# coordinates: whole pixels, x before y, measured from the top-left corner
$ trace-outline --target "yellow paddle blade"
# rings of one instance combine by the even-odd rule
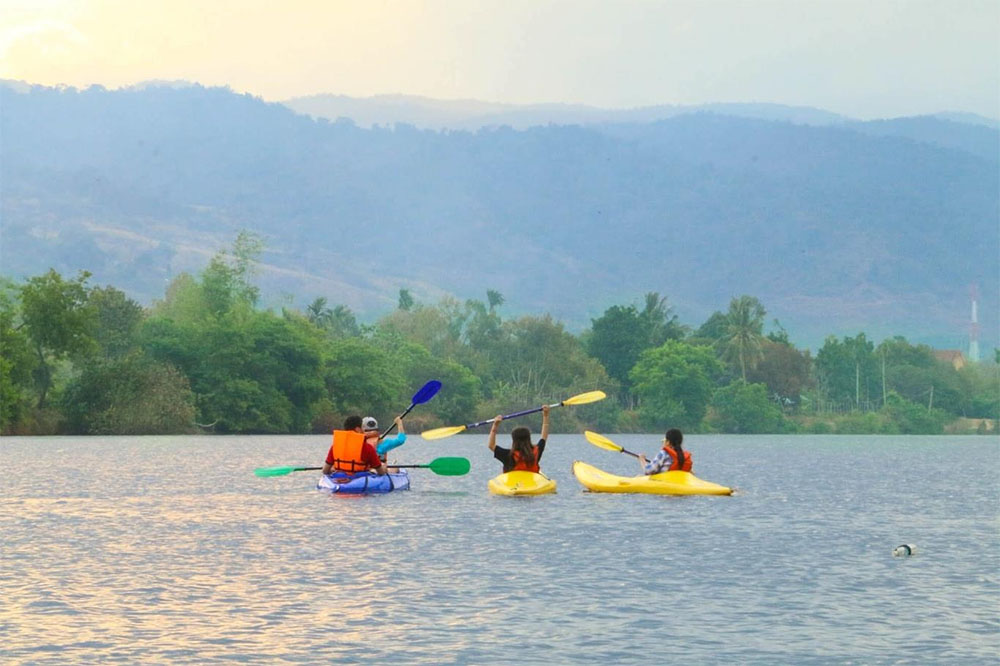
[[[465,425],[458,426],[442,427],[422,432],[421,437],[427,440],[432,440],[444,438],[460,433],[466,429]]]
[[[597,390],[577,395],[566,399],[562,401],[562,405],[576,405],[585,404],[598,401],[606,398],[606,394],[602,391]]]
[[[596,446],[610,451],[621,452],[623,451],[623,447],[619,446],[609,439],[597,433],[590,431],[585,431],[585,436],[588,441]]]

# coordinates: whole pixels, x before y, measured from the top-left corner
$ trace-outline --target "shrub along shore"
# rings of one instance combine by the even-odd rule
[[[408,431],[465,423],[599,389],[610,396],[601,402],[552,412],[552,432],[658,432],[674,426],[689,432],[762,433],[996,434],[1000,410],[998,351],[978,364],[894,337],[875,343],[862,332],[853,337],[829,337],[815,355],[795,347],[777,320],[765,331],[766,308],[753,296],[733,297],[727,312],[717,312],[696,328],[678,321],[666,297],[648,292],[634,303],[611,306],[578,336],[547,314],[503,318],[503,294],[489,289],[485,301],[446,299],[436,304],[417,303],[407,289],[399,290],[398,307],[371,324],[359,323],[350,309],[318,296],[304,309],[263,310],[251,274],[262,245],[255,236],[242,232],[229,250],[216,255],[200,275],[182,274],[169,285],[162,299],[146,309],[113,286],[92,286],[87,271],[69,279],[53,271],[18,282],[4,279],[0,295],[0,428],[3,434],[327,433],[351,412],[389,419],[407,406],[414,391],[431,378],[444,384],[437,397],[407,417]]]

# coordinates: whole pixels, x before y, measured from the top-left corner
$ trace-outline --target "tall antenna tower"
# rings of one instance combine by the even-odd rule
[[[977,312],[978,290],[976,284],[972,284],[970,288],[971,306],[970,336],[969,339],[969,350],[968,357],[971,362],[979,362],[979,328]]]

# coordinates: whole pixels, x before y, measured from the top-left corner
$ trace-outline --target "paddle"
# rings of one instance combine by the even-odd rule
[[[412,397],[411,404],[398,418],[403,419],[416,405],[426,403],[437,394],[442,385],[440,381],[434,380],[430,380],[417,391]],[[388,434],[396,425],[395,420],[380,434],[380,439],[385,438]]]
[[[440,439],[457,434],[467,429],[479,427],[493,422],[496,419],[490,419],[479,422],[457,426],[444,427],[422,432],[421,437],[428,440]],[[598,401],[605,398],[606,394],[602,391],[592,391],[574,396],[548,406],[552,408],[562,406],[580,405]],[[537,407],[503,416],[504,420],[542,411],[543,407]]]
[[[472,466],[467,458],[455,457],[441,457],[433,460],[428,464],[390,465],[395,468],[426,468],[439,475],[450,476],[466,475]],[[282,467],[258,468],[254,470],[254,474],[259,477],[270,477],[286,475],[293,472],[319,470],[323,467],[306,467],[284,466]]]
[[[618,445],[609,439],[597,433],[590,431],[585,431],[585,436],[588,441],[598,447],[608,450],[627,454],[634,457],[639,458],[639,454],[629,451]]]

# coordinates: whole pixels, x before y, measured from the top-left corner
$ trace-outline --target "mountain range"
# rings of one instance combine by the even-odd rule
[[[431,304],[446,296],[483,299],[488,288],[504,293],[504,315],[548,312],[578,332],[611,304],[637,302],[647,290],[666,295],[683,322],[695,327],[740,294],[756,295],[799,345],[817,347],[826,335],[905,336],[912,341],[953,348],[968,345],[969,285],[979,284],[982,348],[997,346],[1000,276],[1000,132],[993,121],[975,116],[941,115],[862,122],[820,110],[752,104],[606,111],[584,107],[503,107],[477,102],[451,104],[396,98],[388,105],[349,99],[336,111],[307,106],[304,98],[276,104],[224,88],[154,84],[119,90],[58,88],[0,83],[0,273],[20,279],[54,267],[65,275],[89,269],[95,283],[116,285],[144,304],[163,297],[165,286],[182,271],[197,272],[243,228],[259,234],[266,242],[258,278],[267,304],[303,306],[318,296],[350,307],[365,321],[393,309],[400,287]]]

